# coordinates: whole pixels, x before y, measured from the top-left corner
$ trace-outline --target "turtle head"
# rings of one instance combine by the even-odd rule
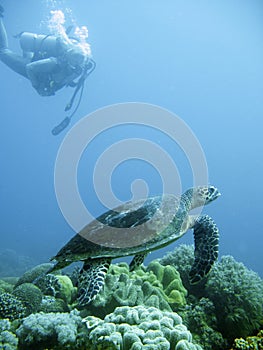
[[[217,188],[213,186],[199,186],[197,187],[192,189],[191,208],[191,209],[208,204],[216,199],[221,195]]]

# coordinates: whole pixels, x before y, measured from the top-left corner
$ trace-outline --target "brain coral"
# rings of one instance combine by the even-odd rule
[[[156,308],[152,307],[137,306],[133,307],[124,306],[116,308],[114,312],[106,316],[104,321],[92,316],[88,316],[85,321],[89,330],[89,338],[91,342],[90,350],[100,349],[123,350],[181,350],[188,349],[197,350],[201,350],[201,347],[192,343],[192,338],[191,334],[183,324],[180,316],[172,312],[163,312]]]

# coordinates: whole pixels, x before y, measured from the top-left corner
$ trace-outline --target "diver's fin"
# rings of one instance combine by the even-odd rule
[[[66,117],[62,122],[52,129],[52,133],[55,137],[57,135],[65,129],[69,124],[71,120],[71,118],[70,117]]]

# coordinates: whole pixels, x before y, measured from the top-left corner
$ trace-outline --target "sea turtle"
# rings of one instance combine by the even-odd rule
[[[113,210],[108,211],[87,225],[68,242],[52,259],[58,262],[47,272],[49,273],[66,266],[76,261],[85,261],[78,277],[78,301],[80,306],[84,306],[93,300],[103,287],[105,277],[112,259],[133,255],[134,257],[130,264],[131,271],[141,264],[148,253],[152,251],[163,247],[179,239],[189,229],[194,229],[195,253],[195,259],[188,278],[192,284],[197,283],[208,274],[218,255],[219,230],[213,220],[207,215],[190,215],[189,212],[193,209],[207,204],[216,199],[220,194],[216,187],[210,186],[200,186],[188,190],[180,196],[164,195],[147,198],[146,200],[130,201]]]

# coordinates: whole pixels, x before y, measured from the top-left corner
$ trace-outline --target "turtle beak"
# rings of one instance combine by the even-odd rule
[[[213,186],[210,186],[209,190],[210,194],[211,201],[212,201],[216,199],[220,196],[221,196],[221,194],[217,188]]]

